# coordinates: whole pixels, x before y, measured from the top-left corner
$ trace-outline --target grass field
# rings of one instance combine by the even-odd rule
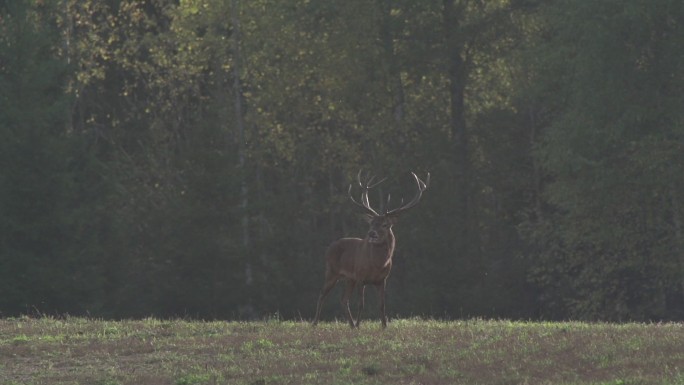
[[[386,330],[380,330],[379,322],[369,321],[358,330],[350,330],[345,323],[324,323],[315,328],[303,322],[199,322],[176,320],[103,321],[79,318],[51,319],[14,318],[0,320],[0,384],[81,384],[104,385],[135,384],[161,385],[248,384],[529,384],[684,384],[684,324],[629,324],[537,323],[475,320],[447,322],[418,320],[393,320]]]

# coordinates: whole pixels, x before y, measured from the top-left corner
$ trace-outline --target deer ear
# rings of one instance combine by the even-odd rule
[[[373,219],[374,217],[372,215],[368,214],[361,214],[361,217],[368,223],[370,223]]]
[[[388,216],[389,219],[391,224],[394,225],[398,222],[398,217],[394,216]]]

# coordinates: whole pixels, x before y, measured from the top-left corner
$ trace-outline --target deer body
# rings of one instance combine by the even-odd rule
[[[347,279],[355,281],[356,283],[375,284],[379,283],[387,278],[391,269],[395,240],[392,233],[391,238],[388,242],[379,245],[371,243],[367,239],[351,238],[343,238],[335,242],[331,245],[326,253],[326,262],[332,274],[336,274]]]
[[[386,328],[387,320],[385,309],[385,293],[386,281],[391,271],[392,261],[396,240],[392,231],[392,227],[399,213],[417,204],[429,181],[429,174],[426,182],[421,181],[414,173],[413,175],[418,185],[418,195],[408,204],[393,210],[380,214],[371,208],[368,199],[368,189],[378,184],[371,186],[373,178],[369,179],[365,186],[362,182],[359,171],[359,184],[364,190],[361,199],[362,203],[358,203],[350,194],[351,201],[365,209],[370,228],[365,238],[342,238],[332,243],[328,248],[325,255],[326,265],[325,280],[319,296],[315,318],[312,324],[317,325],[324,300],[340,279],[346,281],[346,287],[342,299],[342,305],[351,327],[360,327],[360,315],[364,305],[364,293],[366,284],[374,285],[377,289],[379,294],[382,327]],[[358,286],[360,298],[358,314],[355,321],[349,307],[350,296]]]

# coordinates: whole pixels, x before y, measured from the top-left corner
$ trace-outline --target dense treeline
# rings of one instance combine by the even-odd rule
[[[404,215],[396,228],[398,247],[389,284],[388,310],[396,315],[477,316],[559,319],[651,320],[684,319],[684,4],[679,0],[536,1],[532,0],[374,0],[370,1],[262,0],[17,0],[0,6],[0,315],[37,311],[106,317],[187,316],[207,318],[245,318],[278,313],[285,317],[310,317],[323,277],[323,253],[327,244],[341,235],[361,235],[366,228],[347,198],[347,187],[361,167],[388,177],[380,192],[411,196],[409,170],[432,173],[432,183],[419,207]]]

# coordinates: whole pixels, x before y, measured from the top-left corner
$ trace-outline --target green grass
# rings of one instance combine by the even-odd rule
[[[482,384],[507,385],[522,384],[665,385],[684,384],[684,324],[625,324],[545,323],[472,320],[449,322],[417,320],[393,320],[386,330],[381,330],[378,322],[366,322],[360,330],[350,330],[345,323],[324,323],[315,328],[306,323],[273,321],[257,322],[196,322],[177,320],[164,321],[153,319],[114,322],[79,318],[55,319],[12,318],[0,320],[0,384],[22,385],[45,384],[146,385],[281,384]]]

